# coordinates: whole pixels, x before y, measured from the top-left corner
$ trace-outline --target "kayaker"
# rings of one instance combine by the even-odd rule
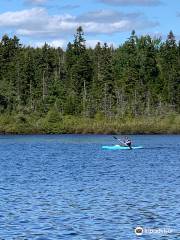
[[[131,145],[132,143],[130,139],[126,136],[125,138],[121,140],[121,139],[114,136],[114,138],[118,141],[120,146],[126,146],[130,148],[131,149],[132,149]]]
[[[132,144],[131,140],[127,137],[125,137],[124,142],[130,149],[132,149],[131,144]]]

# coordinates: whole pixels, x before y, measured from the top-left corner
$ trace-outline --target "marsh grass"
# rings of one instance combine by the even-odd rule
[[[50,133],[55,134],[76,133],[85,134],[89,133],[98,134],[160,134],[180,134],[180,115],[176,114],[172,114],[161,116],[143,116],[135,118],[128,117],[122,118],[115,117],[110,119],[106,118],[88,118],[72,116],[62,116],[59,114],[54,114],[54,112],[49,112],[45,115],[31,114],[27,115],[17,114],[16,115],[2,114],[0,116],[0,132],[6,134],[12,133],[15,134],[46,134]]]

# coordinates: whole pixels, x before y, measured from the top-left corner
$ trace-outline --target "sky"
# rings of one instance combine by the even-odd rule
[[[132,30],[135,30],[138,36],[148,34],[154,37],[161,37],[165,40],[170,30],[172,30],[175,35],[177,40],[180,40],[180,0],[0,0],[0,37],[7,33],[11,38],[15,35],[19,38],[21,43],[25,45],[37,46],[41,46],[46,42],[52,46],[66,48],[67,43],[70,41],[72,42],[78,26],[82,26],[85,34],[86,43],[88,47],[94,47],[97,42],[112,44],[117,47],[129,38]]]

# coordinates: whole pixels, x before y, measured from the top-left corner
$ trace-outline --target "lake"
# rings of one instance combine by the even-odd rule
[[[180,239],[180,135],[141,135],[129,136],[136,145],[142,145],[144,149],[111,151],[101,149],[102,145],[112,145],[117,144],[112,136],[102,135],[52,135],[10,136],[0,136],[0,239],[10,240],[15,239],[19,240],[24,239],[47,240],[51,239],[78,240],[114,240],[137,239],[134,229],[138,226],[142,227],[144,232],[140,239]]]

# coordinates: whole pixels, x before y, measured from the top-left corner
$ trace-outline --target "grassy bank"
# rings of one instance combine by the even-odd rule
[[[180,115],[174,114],[164,116],[131,118],[131,117],[120,118],[116,117],[112,119],[108,119],[98,116],[93,119],[81,117],[69,116],[62,116],[54,112],[50,112],[43,116],[36,114],[25,114],[27,115],[19,114],[14,115],[2,114],[0,116],[0,133],[5,134],[46,134],[53,133],[51,134],[66,133],[80,133],[84,134],[86,133],[109,134],[166,134],[180,134]]]

